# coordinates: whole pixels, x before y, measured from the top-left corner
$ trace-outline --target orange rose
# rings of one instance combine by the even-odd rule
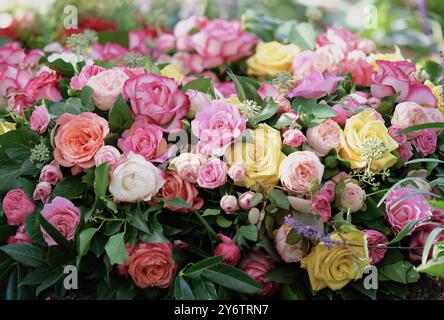
[[[129,250],[130,254],[128,259],[125,263],[128,267],[128,272],[137,286],[141,288],[153,287],[166,288],[170,286],[177,266],[172,257],[172,247],[171,243],[140,243],[133,250]]]
[[[203,199],[200,197],[198,197],[198,192],[195,186],[191,183],[187,181],[182,179],[175,170],[167,170],[165,182],[162,188],[160,193],[163,201],[170,200],[177,198],[181,198],[189,204],[190,208],[175,207],[165,203],[164,207],[172,211],[175,211],[185,213],[191,212],[193,209],[198,210],[203,206]]]
[[[100,116],[90,112],[85,112],[78,115],[66,114],[61,115],[57,120],[57,125],[59,128],[54,139],[55,148],[54,155],[56,161],[61,165],[66,167],[85,168],[90,168],[94,166],[94,157],[96,153],[104,144],[104,138],[109,132],[108,122]]]

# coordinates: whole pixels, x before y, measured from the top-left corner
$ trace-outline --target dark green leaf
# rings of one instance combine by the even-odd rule
[[[109,113],[109,123],[111,132],[121,134],[125,130],[131,127],[134,120],[129,107],[121,95],[119,96],[111,109]]]
[[[183,271],[183,275],[187,277],[193,278],[200,277],[202,271],[211,267],[222,263],[224,259],[220,256],[216,256],[214,257],[210,257],[202,260],[196,263],[192,264]]]
[[[268,271],[266,275],[265,280],[270,281],[281,283],[291,284],[298,280],[298,266],[294,264],[278,264],[273,268]]]
[[[276,205],[278,207],[282,209],[289,210],[289,202],[287,197],[285,193],[280,189],[274,188],[270,193],[270,198]]]
[[[257,91],[259,87],[259,83],[255,80],[251,78],[242,76],[238,76],[230,71],[227,72],[229,76],[235,85],[236,90],[240,101],[244,101],[249,100],[255,101],[259,105],[261,105],[262,101]]]
[[[89,228],[82,230],[78,237],[78,255],[83,256],[88,252],[90,245],[92,239],[97,231],[97,228]]]
[[[174,292],[174,297],[179,300],[193,300],[195,299],[192,291],[191,288],[188,283],[183,277],[179,276],[174,280],[173,288]]]
[[[212,281],[220,285],[238,292],[245,293],[256,293],[261,290],[261,286],[254,280],[245,273],[238,269],[224,264],[220,264],[207,269],[202,272],[202,276],[207,279]]]
[[[81,197],[85,193],[87,186],[83,183],[81,178],[78,176],[67,176],[56,185],[52,193],[52,197],[60,196],[69,199],[77,199]]]
[[[257,225],[249,224],[251,225],[246,225],[239,228],[239,233],[248,240],[256,242],[258,237],[258,230],[256,226]]]
[[[42,249],[31,244],[9,244],[0,247],[0,250],[4,252],[10,256],[14,260],[26,265],[33,267],[37,267],[41,266],[45,264],[45,255]]]

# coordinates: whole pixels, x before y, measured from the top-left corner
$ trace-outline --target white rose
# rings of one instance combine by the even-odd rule
[[[170,168],[175,169],[180,177],[185,180],[192,183],[196,183],[198,175],[199,169],[205,160],[203,156],[199,154],[189,153],[182,153],[177,157],[172,160],[170,164]]]
[[[116,201],[127,202],[135,202],[139,200],[148,201],[160,190],[164,183],[162,171],[146,160],[141,156],[130,152],[124,160],[113,170],[109,190]]]
[[[124,85],[128,77],[123,71],[114,69],[112,69],[103,71],[92,77],[88,80],[87,85],[92,88],[94,92],[92,98],[95,105],[101,110],[105,111],[110,110],[116,100],[118,96],[122,91]]]

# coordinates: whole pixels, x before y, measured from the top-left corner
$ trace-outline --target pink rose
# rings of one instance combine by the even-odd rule
[[[32,50],[27,53],[21,47],[18,42],[9,42],[0,47],[0,64],[17,65],[21,65],[33,67],[38,63],[40,59],[45,54],[40,50]]]
[[[191,42],[189,34],[194,30],[198,30],[202,28],[206,24],[208,19],[205,17],[190,16],[192,17],[178,21],[174,28],[174,34],[177,40],[177,46],[178,50],[184,51],[188,51],[193,49],[190,42]]]
[[[329,153],[332,149],[339,150],[341,146],[341,141],[340,137],[341,133],[341,129],[337,123],[331,119],[328,119],[315,126],[307,129],[306,135],[307,141],[309,145],[315,152],[321,156],[324,156]]]
[[[306,99],[317,99],[322,97],[326,95],[332,94],[336,88],[338,81],[342,80],[342,77],[338,77],[331,73],[324,76],[321,72],[315,71],[306,76],[296,83],[296,86],[292,89],[288,95],[288,97],[292,98],[297,97],[302,97]]]
[[[96,60],[113,61],[121,57],[127,53],[128,51],[129,50],[115,43],[111,43],[107,42],[104,46],[98,43],[92,43],[91,47],[93,52],[92,51],[91,59]]]
[[[236,266],[238,263],[241,257],[241,253],[240,249],[237,245],[233,243],[232,239],[222,234],[219,234],[219,238],[222,242],[218,244],[214,250],[214,256],[222,256],[225,263],[232,266]]]
[[[207,69],[213,68],[227,62],[234,62],[245,56],[248,56],[252,54],[252,49],[257,40],[255,36],[251,34],[243,32],[241,22],[239,21],[228,21],[220,19],[214,19],[212,20],[208,20],[202,28],[196,33],[190,36],[190,46],[196,50],[199,55],[203,57],[204,61],[204,68]]]
[[[198,154],[188,153],[182,153],[171,161],[171,167],[175,168],[181,178],[187,181],[192,183],[196,183],[198,178],[200,168],[205,159],[204,157]]]
[[[337,70],[338,65],[344,58],[344,54],[339,46],[333,45],[325,45],[327,46],[321,47],[314,51],[304,51],[296,55],[296,57],[293,62],[293,73],[296,79],[299,80],[316,71],[321,73],[325,71],[332,72]]]
[[[31,130],[32,130],[41,134],[45,132],[50,121],[50,117],[45,105],[41,104],[43,105],[36,106],[30,117],[30,124]]]
[[[422,129],[419,134],[412,142],[416,149],[420,154],[421,156],[425,157],[430,155],[434,153],[436,149],[437,145],[437,134],[435,133],[433,129]]]
[[[290,154],[290,155],[281,162],[279,170],[280,172],[280,179],[283,186],[287,191],[300,195],[308,194],[310,184],[314,182],[319,183],[321,182],[324,170],[324,166],[314,152],[308,151],[297,151]]]
[[[239,204],[240,207],[245,210],[249,210],[254,207],[253,206],[251,203],[252,199],[254,195],[254,192],[250,191],[247,191],[239,196],[238,200]]]
[[[109,132],[108,122],[103,118],[91,112],[85,112],[78,115],[74,115],[66,113],[60,116],[57,120],[57,124],[59,128],[55,136],[54,141],[55,146],[54,155],[55,160],[62,166],[69,167],[90,168],[94,166],[94,155],[104,144],[104,139]]]
[[[225,195],[221,198],[220,202],[220,206],[223,211],[228,214],[232,214],[233,213],[239,209],[237,198],[233,195]]]
[[[386,254],[387,249],[383,247],[381,248],[376,248],[373,246],[382,245],[386,245],[388,242],[388,240],[384,234],[376,230],[366,229],[362,231],[367,235],[367,243],[369,247],[368,249],[370,258],[371,258],[371,264],[374,265],[384,258],[385,252]]]
[[[191,72],[192,73],[201,73],[204,69],[204,62],[201,56],[200,56],[196,54],[191,54],[187,52],[176,52],[172,57],[167,60],[171,63],[175,62],[179,65],[179,69],[182,73],[187,74]]]
[[[107,163],[110,167],[114,167],[118,163],[121,158],[121,155],[118,149],[110,145],[106,145],[102,147],[101,147],[94,156],[95,166],[98,166],[104,163]]]
[[[45,181],[43,181],[38,183],[33,193],[33,195],[32,199],[36,201],[39,200],[43,202],[43,205],[47,203],[50,197],[52,190],[51,184]]]
[[[3,200],[3,210],[5,214],[7,221],[8,225],[19,225],[24,223],[26,217],[35,210],[35,205],[28,197],[22,189],[19,188],[8,191]]]
[[[9,106],[14,110],[21,111],[27,108],[34,102],[31,98],[27,96],[25,92],[25,88],[33,76],[31,68],[29,67],[23,69],[10,65],[4,64],[0,64],[0,96],[5,97],[13,94],[15,95],[8,99],[12,99]]]
[[[274,261],[268,255],[261,251],[255,252],[251,251],[247,257],[243,259],[240,266],[242,270],[256,281],[261,285],[262,289],[257,295],[262,296],[271,296],[277,292],[278,288],[278,284],[275,282],[265,280],[265,277],[268,271],[274,267]]]
[[[232,96],[237,94],[234,83],[232,82],[221,82],[215,86],[215,89],[219,91],[222,95],[224,98],[228,98]]]
[[[52,225],[68,240],[70,240],[74,238],[76,228],[80,221],[80,209],[75,206],[72,202],[65,198],[61,197],[55,197],[51,203],[45,204],[41,212],[42,216]],[[56,245],[56,243],[46,231],[42,226],[42,229],[43,236],[46,242],[49,246]]]
[[[34,78],[30,80],[26,86],[25,90],[27,95],[31,97],[35,101],[39,99],[46,99],[50,100],[54,102],[59,102],[62,98],[59,87],[59,83],[61,76],[54,71],[46,67],[43,67]]]
[[[33,242],[32,241],[27,233],[23,224],[18,227],[18,228],[15,235],[11,236],[8,237],[7,242],[9,244],[30,244]]]
[[[82,69],[79,74],[71,78],[70,85],[73,88],[77,90],[82,90],[83,87],[87,85],[88,80],[92,77],[107,69],[97,65],[87,65],[82,68]]]
[[[358,49],[363,50],[367,55],[376,51],[376,44],[372,40],[364,39],[362,40],[360,40],[358,44]]]
[[[364,60],[362,59],[354,60],[346,60],[341,69],[341,76],[350,71],[354,83],[361,86],[369,87],[371,83],[371,79],[374,72],[373,70],[373,66]]]
[[[366,193],[360,186],[355,183],[351,182],[346,182],[345,186],[340,195],[339,202],[339,209],[343,210],[344,212],[348,212],[353,213],[358,211],[364,206],[366,197]]]
[[[378,60],[377,63],[379,67],[378,72],[372,76],[371,95],[379,99],[399,93],[396,102],[402,102],[406,101],[415,102],[422,105],[428,105],[434,107],[437,105],[437,100],[429,87],[420,83],[415,79],[410,76],[416,69],[409,61],[397,61],[395,62]]]
[[[411,126],[427,123],[428,121],[428,116],[425,108],[414,102],[403,102],[396,105],[391,121],[392,126],[395,126],[401,129],[404,129]],[[419,131],[414,131],[406,134],[409,139],[416,137],[419,133]]]
[[[437,226],[431,225],[425,225],[417,228],[417,229],[412,235],[409,245],[411,247],[419,247],[419,249],[409,251],[409,256],[410,260],[415,261],[421,261],[423,253],[423,247],[425,246],[427,239],[430,234]],[[444,240],[444,232],[440,232],[433,242],[435,244],[440,241]],[[432,255],[432,249],[429,254],[430,258]]]
[[[228,171],[228,176],[235,182],[240,182],[244,180],[246,176],[245,171],[244,165],[239,163],[236,163],[231,166]]]
[[[150,44],[154,44],[154,40],[156,35],[150,30],[148,28],[146,29],[136,30],[132,30],[128,32],[129,44],[129,50],[137,52],[143,55],[147,55],[151,53],[151,49],[149,47]]]
[[[299,262],[305,256],[307,252],[309,247],[306,240],[301,236],[301,240],[296,243],[291,245],[286,243],[287,237],[292,228],[287,225],[288,224],[284,224],[275,232],[274,239],[274,245],[279,255],[284,262],[290,263]]]
[[[318,36],[316,41],[317,45],[321,46],[321,47],[326,45],[333,44],[339,46],[344,53],[352,51],[358,46],[359,42],[358,38],[352,33],[348,30],[344,28],[331,27],[327,27],[326,33]]]
[[[63,179],[63,175],[58,164],[54,163],[55,164],[49,164],[44,166],[41,171],[39,178],[39,181],[46,182],[50,183],[52,185],[56,185],[59,181]]]
[[[416,189],[406,186],[393,190],[389,195],[385,201],[387,219],[391,226],[394,233],[397,234],[410,222],[417,219],[427,219],[431,214],[431,209],[423,195],[416,193]],[[419,226],[417,225],[408,233],[410,234]],[[404,200],[401,200],[408,195],[409,197]]]
[[[199,140],[200,152],[209,156],[219,156],[223,155],[227,147],[236,139],[242,136],[246,129],[246,121],[240,114],[238,110],[235,106],[219,101],[212,101],[212,102],[204,106],[201,111],[197,113],[195,118],[191,123],[192,132]]]
[[[318,214],[321,218],[323,223],[325,223],[330,219],[331,215],[331,208],[329,198],[324,194],[319,192],[314,196],[312,204],[312,210],[313,212]]]
[[[337,114],[337,116],[331,119],[341,125],[344,125],[346,121],[348,118],[348,114],[347,112],[342,105],[338,104],[337,104],[332,107],[336,112]]]
[[[109,69],[101,72],[91,77],[87,82],[87,86],[91,87],[93,91],[92,99],[97,108],[103,111],[107,111],[110,110],[117,98],[122,92],[123,87],[128,77],[123,71],[116,69]]]
[[[197,182],[200,187],[210,189],[214,189],[222,185],[226,182],[227,176],[227,170],[226,166],[224,162],[217,158],[212,158],[205,163],[200,166],[198,174]]]
[[[404,134],[398,135],[398,132],[403,129],[397,126],[392,126],[388,128],[388,132],[391,137],[398,143],[398,145],[404,144],[407,140],[407,136]]]
[[[168,148],[166,140],[163,137],[163,132],[158,126],[148,123],[146,118],[138,116],[130,129],[125,130],[118,142],[118,146],[124,153],[133,152],[141,155],[147,160],[154,162],[164,162],[168,157]]]
[[[412,145],[410,142],[405,142],[407,143],[400,144],[398,147],[397,151],[398,151],[400,155],[400,159],[404,162],[407,162],[413,155],[412,148],[413,150]]]
[[[348,174],[346,172],[342,171],[343,172],[340,172],[334,176],[331,180],[336,183],[337,183],[348,178]]]
[[[336,183],[332,180],[328,180],[330,181],[325,182],[323,186],[319,189],[318,193],[324,195],[330,203],[334,201],[335,199],[335,193]]]
[[[283,143],[290,146],[294,147],[298,147],[302,145],[302,143],[306,141],[306,137],[304,135],[300,130],[296,129],[292,129],[285,131],[283,135]]]
[[[175,131],[176,132],[182,128],[181,120],[189,111],[189,102],[186,95],[180,91],[174,79],[164,77],[149,73],[140,75],[132,79],[127,80],[124,86],[123,91],[125,96],[130,99],[132,111],[135,116],[140,115],[146,116],[150,121],[168,131]]]
[[[175,49],[176,43],[175,35],[164,33],[155,40],[155,47],[157,51],[164,53],[168,52],[168,50],[173,49]]]

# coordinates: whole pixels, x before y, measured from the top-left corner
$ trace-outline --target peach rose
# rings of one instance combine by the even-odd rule
[[[114,69],[103,71],[93,76],[88,80],[87,85],[93,89],[93,94],[92,98],[95,105],[101,110],[106,111],[110,110],[116,100],[118,96],[122,91],[124,85],[128,77],[123,71]]]
[[[127,261],[128,268],[128,272],[137,286],[141,288],[153,287],[166,288],[170,286],[177,266],[172,256],[172,247],[171,243],[139,243],[136,248],[133,249]]]
[[[81,168],[90,168],[94,166],[94,157],[96,153],[104,144],[104,138],[109,132],[108,122],[100,116],[90,112],[85,112],[78,115],[66,114],[61,115],[57,120],[57,125],[60,126],[54,139],[55,148],[54,153],[55,160],[61,165],[67,167],[72,167],[77,166]]]
[[[398,104],[395,108],[391,121],[392,126],[395,126],[404,129],[411,126],[427,123],[428,121],[428,114],[426,110],[422,106],[415,102],[404,102]],[[419,133],[419,131],[414,131],[406,134],[409,139],[416,137]]]
[[[198,192],[195,186],[189,182],[180,177],[176,170],[167,170],[166,175],[165,182],[160,192],[160,194],[164,202],[167,200],[171,200],[177,198],[181,198],[186,201],[190,208],[175,207],[166,203],[165,202],[164,207],[170,210],[179,212],[186,213],[202,208],[203,204],[203,199],[198,196]]]
[[[318,155],[323,156],[329,153],[332,149],[339,150],[341,144],[340,135],[341,129],[337,122],[333,121],[332,119],[328,119],[313,127],[307,129],[306,135],[307,141],[309,145]]]
[[[324,167],[316,154],[310,151],[297,151],[290,154],[290,155],[281,162],[279,170],[280,172],[280,179],[284,188],[290,192],[299,195],[308,194],[309,190],[308,189],[313,180],[320,184],[324,171]]]

